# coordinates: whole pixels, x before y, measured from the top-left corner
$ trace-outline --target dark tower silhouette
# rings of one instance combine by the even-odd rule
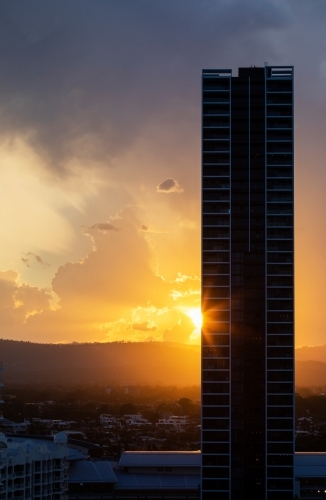
[[[294,484],[293,469],[294,447],[294,381],[293,230],[293,67],[239,68],[238,77],[232,77],[232,70],[203,70],[202,95],[202,306],[204,317],[202,336],[202,500],[293,500]]]

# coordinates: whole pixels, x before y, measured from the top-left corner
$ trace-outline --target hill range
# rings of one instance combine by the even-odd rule
[[[174,343],[123,343],[51,344],[40,344],[0,339],[0,359],[3,363],[5,370],[4,380],[6,385],[24,383],[40,383],[89,384],[93,383],[104,385],[125,383],[132,385],[168,385],[181,386],[200,385],[200,347]]]
[[[187,386],[200,384],[200,346],[174,343],[118,343],[54,344],[38,344],[29,342],[6,340],[0,339],[0,361],[4,363],[5,373],[4,379],[6,384],[35,383],[63,383],[68,384],[91,383],[107,385],[124,383],[146,385],[164,385]],[[296,385],[302,387],[326,387],[326,345],[313,347],[303,347],[296,349]]]

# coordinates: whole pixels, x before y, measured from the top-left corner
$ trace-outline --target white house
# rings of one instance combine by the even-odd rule
[[[171,416],[167,418],[160,419],[156,425],[159,427],[167,427],[174,428],[179,430],[183,428],[186,424],[187,420],[187,416]]]

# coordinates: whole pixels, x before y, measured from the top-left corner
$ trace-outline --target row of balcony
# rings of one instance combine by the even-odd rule
[[[230,209],[225,207],[229,205],[227,203],[223,204],[219,203],[215,203],[215,199],[213,204],[207,203],[203,203],[203,215],[211,215],[209,214],[221,215],[230,214]],[[267,206],[267,216],[284,215],[293,215],[293,210],[291,205],[287,204],[283,206],[278,206],[274,204]],[[259,214],[258,210],[260,211],[259,207],[257,207],[257,211],[253,211],[256,207],[252,205],[251,210],[251,217],[255,217],[257,212]],[[236,211],[233,212],[236,213]]]
[[[203,268],[203,276],[230,276],[230,268],[228,263],[208,264],[204,263]],[[277,263],[268,263],[267,270],[267,276],[287,276],[293,274],[293,265],[286,263]],[[246,267],[246,274],[244,274],[244,268],[240,266],[232,271],[231,278],[238,275],[246,278],[249,276],[261,275],[261,274],[265,275],[264,269],[258,271],[253,264],[251,268]]]
[[[203,226],[208,228],[229,227],[231,223],[230,218],[224,216],[219,214],[212,213],[212,215],[208,212],[204,212],[203,222]],[[293,218],[285,216],[283,217],[269,217],[267,220],[267,227],[288,228],[293,226]],[[243,222],[237,222],[236,218],[232,222],[232,230],[236,231],[237,229],[242,230],[242,228],[248,226],[246,229],[248,232],[249,228],[249,217]],[[253,220],[250,229],[254,231],[263,228],[264,223]],[[256,216],[252,216],[253,219]]]
[[[209,142],[229,141],[230,139],[238,141],[242,141],[247,142],[248,138],[248,132],[244,129],[243,131],[237,130],[232,130],[232,135],[230,127],[227,124],[224,129],[222,127],[217,131],[204,130],[203,137],[203,141],[208,143]],[[285,142],[293,140],[293,133],[289,130],[285,130],[279,131],[269,130],[266,135],[266,138],[263,130],[258,134],[252,134],[251,138],[256,137],[260,139],[253,142],[258,142],[262,141],[265,142],[275,141],[281,144]]]
[[[225,190],[226,189],[230,189],[230,178],[223,176],[203,176],[203,190],[210,189],[214,190],[219,189]],[[245,193],[249,188],[254,194],[256,190],[263,191],[265,190],[265,181],[251,181],[249,185],[249,180],[237,180],[232,182],[232,186],[233,190],[239,190],[241,193],[244,189]],[[292,176],[288,175],[289,179],[277,179],[273,178],[269,179],[267,177],[267,190],[293,190],[293,183]]]
[[[221,167],[225,167],[230,165],[230,159],[225,157],[224,159],[219,153],[224,153],[222,154],[228,155],[229,151],[224,151],[216,152],[204,152],[203,165],[204,171],[205,173],[205,167],[213,167],[216,169]],[[267,156],[266,168],[268,168],[277,166],[282,167],[292,166],[293,164],[292,155],[281,152],[278,157],[276,153],[271,154],[270,152]],[[256,155],[251,157],[255,160]],[[259,156],[262,158],[263,155]]]
[[[293,92],[292,87],[292,82],[288,82],[284,81],[277,89],[275,85],[276,81],[274,80],[272,81],[267,81],[266,92],[266,96],[270,98],[273,96],[288,96],[288,95],[292,96]],[[204,79],[203,86],[203,97],[209,92],[213,92],[217,94],[221,93],[225,94],[229,94],[231,89],[231,85],[229,82],[225,83],[219,82],[210,83],[210,82]],[[241,86],[237,85],[237,91],[244,91],[244,97],[248,96],[248,85]],[[286,85],[289,83],[290,85]]]
[[[231,106],[231,101],[229,93],[225,91],[215,92],[210,93],[207,91],[205,91],[202,101],[203,105],[209,105],[224,104],[229,103]],[[268,93],[266,100],[266,106],[292,106],[292,93]],[[232,107],[237,111],[241,108],[248,111],[248,94],[246,94],[243,99],[232,100]],[[255,102],[251,99],[250,111],[256,109],[261,110],[261,102]]]
[[[227,116],[233,113],[233,117],[237,119],[242,116],[248,118],[251,114],[253,117],[252,111],[257,110],[261,112],[263,117],[263,110],[261,105],[254,106],[248,107],[245,102],[244,105],[240,107],[232,108],[229,101],[223,97],[220,102],[216,102],[209,104],[204,102],[203,111],[203,117],[218,115],[216,116],[225,115]],[[292,117],[293,111],[292,103],[277,103],[267,103],[266,110],[266,117],[279,116]]]
[[[203,193],[203,202],[222,202],[226,203],[230,202],[230,196],[229,191],[224,190],[204,190]],[[288,203],[293,203],[293,191],[268,191],[267,196],[267,203],[279,204]],[[245,204],[248,200],[248,196],[244,193],[237,193],[232,195],[232,201],[238,204]],[[264,193],[258,194],[255,193],[250,195],[251,205],[254,206],[256,202],[258,205],[264,203],[265,199]],[[271,210],[277,210],[278,206],[274,208],[270,207]]]

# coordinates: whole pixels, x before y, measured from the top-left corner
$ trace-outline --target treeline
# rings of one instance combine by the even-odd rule
[[[74,421],[77,429],[83,422],[89,434],[89,428],[98,425],[100,414],[107,413],[117,416],[140,413],[153,424],[157,422],[159,418],[167,414],[186,415],[200,418],[200,390],[199,386],[178,387],[174,386],[129,386],[127,394],[124,386],[111,387],[109,395],[106,391],[107,388],[96,385],[78,385],[74,386],[54,385],[43,385],[43,387],[36,387],[32,384],[20,384],[7,387],[4,397],[5,403],[2,408],[4,417],[15,422],[22,422],[26,419],[51,419],[69,421]],[[38,434],[46,434],[48,430],[39,423],[34,422],[28,432]]]
[[[18,400],[24,403],[37,403],[47,401],[52,401],[56,403],[62,403],[76,401],[85,403],[104,404],[123,404],[127,403],[140,404],[146,404],[169,401],[174,401],[183,398],[188,398],[195,401],[199,401],[200,395],[200,386],[194,386],[179,387],[175,386],[136,386],[114,386],[106,387],[94,384],[80,384],[76,385],[70,384],[48,384],[44,382],[36,386],[32,383],[18,384],[11,384],[6,386],[3,397],[6,403],[14,400]]]

